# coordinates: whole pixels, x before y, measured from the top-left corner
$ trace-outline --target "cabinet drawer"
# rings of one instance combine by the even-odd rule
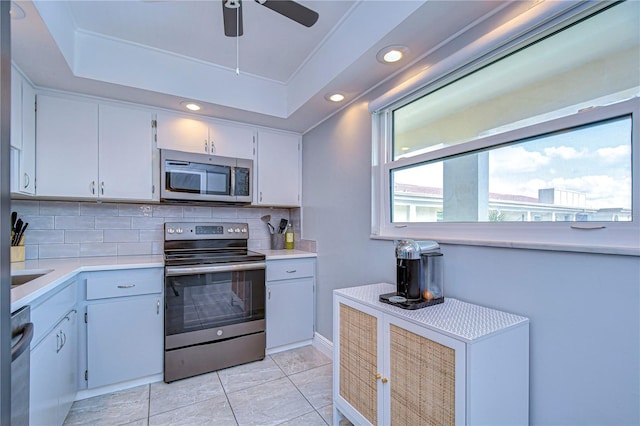
[[[313,277],[315,272],[315,258],[304,258],[302,259],[281,260],[267,261],[266,272],[266,281],[271,281],[289,279],[307,277]]]
[[[34,336],[32,340],[31,347],[35,347],[40,340],[71,310],[75,308],[77,297],[77,282],[74,278],[69,284],[63,284],[63,289],[31,309],[31,321],[34,325]]]
[[[86,297],[88,300],[157,293],[161,293],[163,284],[163,268],[146,268],[144,269],[137,269],[119,270],[89,273],[86,274]]]

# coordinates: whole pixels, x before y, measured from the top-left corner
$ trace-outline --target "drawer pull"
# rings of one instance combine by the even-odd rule
[[[294,273],[298,271],[294,269],[295,270],[287,270],[286,273]]]
[[[130,288],[136,287],[135,286],[135,284],[129,284],[125,285],[118,285],[117,288],[125,289]]]

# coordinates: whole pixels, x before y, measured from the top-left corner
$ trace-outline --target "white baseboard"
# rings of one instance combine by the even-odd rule
[[[79,390],[75,398],[76,401],[123,390],[142,385],[163,381],[163,374],[157,374],[129,381],[92,389]]]
[[[325,355],[333,360],[333,343],[329,340],[323,336],[316,332],[315,331],[312,345]]]

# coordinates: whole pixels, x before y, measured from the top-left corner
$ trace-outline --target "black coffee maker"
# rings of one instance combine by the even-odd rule
[[[444,302],[443,292],[442,265],[442,254],[437,243],[433,241],[416,241],[407,239],[398,241],[395,248],[396,260],[396,292],[380,295],[379,300],[405,309],[416,309]]]

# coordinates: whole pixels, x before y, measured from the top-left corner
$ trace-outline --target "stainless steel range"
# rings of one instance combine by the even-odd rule
[[[203,223],[173,222],[165,224],[164,252],[165,256],[165,355],[164,382],[169,382],[265,358],[265,255],[247,250],[248,228],[247,223]]]

